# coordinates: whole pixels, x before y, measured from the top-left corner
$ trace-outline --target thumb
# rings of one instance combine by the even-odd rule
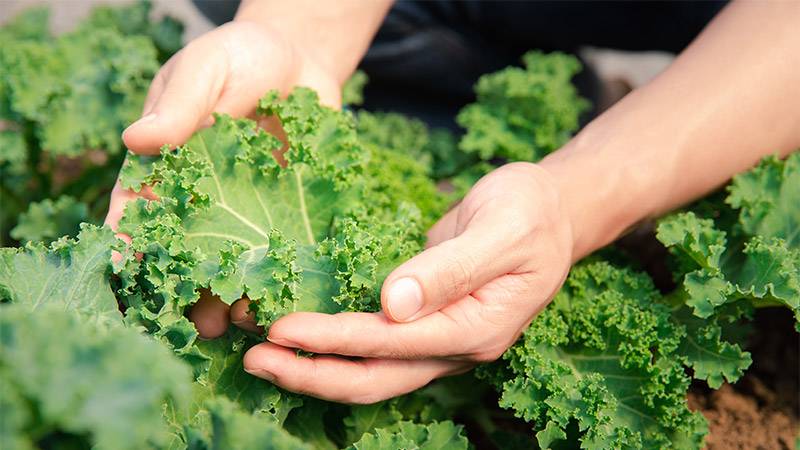
[[[122,134],[122,138],[129,149],[135,153],[156,154],[165,143],[171,146],[184,144],[198,128],[212,124],[213,120],[211,116],[212,110],[237,115],[244,115],[244,111],[239,111],[242,101],[220,108],[220,99],[228,88],[228,80],[231,58],[226,50],[228,41],[232,40],[230,27],[223,26],[204,35],[193,41],[172,57],[161,69],[151,85],[148,93],[142,118],[133,123]],[[250,106],[255,107],[254,101]]]
[[[466,296],[499,276],[512,272],[520,266],[522,257],[519,249],[513,248],[509,233],[503,232],[506,227],[490,220],[480,223],[470,223],[461,234],[427,249],[395,269],[384,282],[382,290],[382,304],[384,313],[394,321],[405,322],[422,317]]]
[[[226,72],[224,65],[219,59],[206,59],[205,64],[196,61],[194,48],[187,47],[185,53],[176,55],[176,59],[163,67],[151,85],[143,116],[127,128],[123,133],[122,138],[128,148],[136,154],[157,154],[162,145],[176,146],[185,143],[195,130],[209,120],[210,114],[216,103],[223,85]]]

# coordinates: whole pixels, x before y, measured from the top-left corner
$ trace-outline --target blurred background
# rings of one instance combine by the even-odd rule
[[[71,30],[81,19],[86,17],[93,6],[100,4],[115,4],[119,5],[133,3],[129,0],[0,0],[0,26],[4,23],[25,9],[34,6],[47,5],[51,11],[51,31],[56,34]],[[195,8],[190,0],[153,0],[154,14],[159,15],[169,14],[184,23],[186,27],[185,38],[190,40],[204,33],[212,28],[212,24]]]
[[[632,52],[586,47],[579,52],[582,60],[592,67],[603,84],[602,93],[598,103],[598,110],[602,111],[633,89],[647,82],[664,69],[674,59],[673,55],[663,52]],[[51,11],[51,31],[56,34],[71,30],[83,18],[87,16],[92,7],[98,4],[130,4],[132,0],[0,0],[0,26],[26,8],[37,5],[48,5]],[[191,0],[153,0],[153,14],[157,17],[167,14],[185,23],[184,41],[187,42],[213,28],[213,24],[195,8]]]

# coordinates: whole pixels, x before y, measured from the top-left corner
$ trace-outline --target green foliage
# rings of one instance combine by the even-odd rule
[[[152,0],[138,0],[127,5],[119,6],[110,6],[100,5],[92,10],[89,18],[80,26],[90,31],[99,28],[113,28],[125,35],[139,35],[148,36],[158,51],[159,61],[164,62],[182,47],[183,24],[170,16],[165,16],[156,21],[150,21],[152,6]]]
[[[371,157],[366,166],[367,178],[373,181],[370,189],[384,203],[389,205],[404,202],[415,204],[420,210],[423,217],[423,226],[427,228],[440,218],[449,205],[449,199],[439,191],[431,176],[433,162],[430,154],[425,150],[428,143],[428,129],[423,123],[398,114],[376,114],[360,111],[357,118],[357,131],[360,142],[368,149]]]
[[[137,277],[139,282],[129,306],[149,309],[141,316],[155,315],[164,327],[162,315],[170,309],[167,322],[172,322],[182,309],[197,300],[197,289],[206,288],[229,304],[247,294],[260,324],[266,325],[290,311],[337,312],[347,310],[373,311],[379,308],[378,290],[388,271],[421,248],[422,235],[416,207],[375,198],[374,181],[364,176],[366,154],[357,140],[350,115],[320,106],[313,91],[297,88],[285,101],[270,93],[261,103],[261,112],[277,116],[283,124],[289,143],[283,167],[272,154],[282,146],[281,140],[257,128],[254,121],[218,116],[215,125],[196,134],[188,143],[174,152],[164,149],[161,160],[151,162],[151,174],[143,179],[153,187],[159,201],[140,200],[128,205],[120,229],[133,237],[132,248],[144,255]],[[135,166],[143,162],[132,156]]]
[[[800,154],[794,153],[783,162],[771,156],[754,169],[733,179],[726,202],[739,215],[736,222],[720,221],[721,230],[712,218],[701,218],[692,212],[681,213],[664,219],[658,226],[658,237],[676,258],[676,278],[680,281],[686,304],[692,307],[696,316],[706,318],[714,316],[721,307],[744,302],[756,307],[779,305],[790,308],[800,322],[800,240],[797,233],[800,216],[797,206],[800,202]]]
[[[541,448],[549,448],[553,442],[566,440],[587,449],[622,448],[698,448],[706,429],[701,415],[688,411],[685,396],[689,381],[675,352],[685,331],[671,320],[670,308],[656,301],[658,294],[647,276],[600,262],[574,268],[561,291],[546,310],[541,313],[525,333],[523,339],[503,355],[508,367],[486,375],[495,380],[502,393],[500,405],[514,410],[517,416],[533,423]],[[573,423],[577,424],[578,436],[568,432]],[[680,439],[686,439],[685,445],[678,445]]]
[[[382,450],[405,449],[434,450],[447,450],[468,449],[468,442],[462,433],[462,427],[448,422],[436,422],[426,425],[415,424],[410,422],[400,422],[390,427],[377,429],[374,433],[365,434],[361,439],[353,444],[349,449],[358,450]]]
[[[87,225],[82,228],[77,241],[65,237],[46,247],[40,243],[30,243],[24,248],[0,248],[0,301],[25,305],[32,310],[45,305],[58,305],[65,310],[79,311],[104,322],[119,322],[122,317],[118,309],[116,299],[108,281],[111,271],[111,250],[119,245],[110,229]]]
[[[159,448],[166,444],[172,431],[162,417],[163,404],[166,400],[180,410],[189,396],[190,371],[166,349],[133,329],[118,326],[98,327],[72,311],[67,310],[50,296],[31,315],[31,304],[0,305],[0,384],[0,404],[4,413],[0,425],[0,440],[6,449],[51,448],[65,448],[132,449]]]
[[[441,128],[429,129],[426,124],[419,120],[398,113],[386,112],[369,112],[361,110],[357,115],[357,133],[363,143],[373,145],[410,157],[427,168],[428,175],[436,180],[452,177],[476,161],[473,156],[462,151],[457,146],[456,139],[450,131]]]
[[[101,221],[116,170],[124,157],[120,135],[125,127],[138,117],[150,82],[162,60],[180,47],[182,25],[169,17],[157,22],[149,21],[150,2],[139,2],[123,8],[99,7],[72,32],[53,38],[48,31],[48,13],[46,9],[34,9],[22,14],[0,30],[0,204],[0,244],[6,244],[20,214],[32,203],[67,195],[77,200],[75,205],[51,208],[48,214],[62,225],[37,231],[29,224],[13,236],[14,240],[53,239],[69,232],[74,233],[77,216],[95,223]]]
[[[201,449],[218,450],[267,448],[271,450],[310,450],[314,448],[288,433],[277,424],[263,421],[261,417],[242,412],[236,405],[226,400],[222,399],[210,403],[209,413],[211,436],[201,438],[197,436],[189,442],[188,449]]]
[[[477,102],[467,106],[458,114],[458,123],[467,130],[459,145],[463,151],[476,154],[483,160],[501,158],[510,161],[536,161],[563,145],[578,127],[580,114],[588,109],[588,102],[578,96],[570,80],[582,68],[575,57],[557,52],[546,54],[536,51],[525,53],[522,59],[525,68],[510,67],[495,73],[482,76],[475,87]]]
[[[55,155],[78,156],[88,149],[101,149],[113,153],[119,152],[121,147],[119,134],[127,125],[138,117],[148,83],[157,69],[156,51],[150,40],[143,36],[126,36],[111,28],[81,28],[53,40],[6,39],[0,51],[4,97],[3,101],[10,113],[2,118],[25,127],[30,127],[41,148]]]
[[[342,90],[342,104],[348,106],[357,106],[363,104],[364,99],[363,96],[363,90],[368,81],[367,75],[362,70],[357,70],[345,83]]]
[[[11,230],[11,237],[21,242],[27,242],[38,241],[49,242],[63,236],[73,236],[77,234],[80,224],[90,219],[87,205],[78,201],[73,197],[64,195],[55,200],[47,199],[29,204],[28,210],[20,215],[16,227]]]
[[[483,76],[476,86],[478,101],[464,108],[457,120],[467,130],[462,138],[396,113],[340,112],[320,106],[313,91],[299,87],[284,100],[272,91],[259,104],[258,115],[277,117],[285,129],[281,139],[257,128],[255,121],[222,116],[179,148],[154,157],[131,156],[121,172],[121,186],[137,190],[148,183],[159,200],[130,202],[120,225],[133,241],[126,247],[110,229],[77,223],[100,221],[112,182],[124,156],[120,133],[138,115],[151,76],[180,45],[181,25],[170,18],[152,22],[149,1],[118,8],[100,7],[72,32],[55,38],[49,35],[47,10],[30,10],[0,30],[0,239],[13,238],[25,247],[0,249],[0,441],[10,448],[39,448],[306,449],[463,449],[469,447],[461,421],[501,448],[700,448],[707,426],[700,415],[687,410],[685,395],[691,379],[704,380],[712,389],[740,378],[752,360],[742,344],[755,307],[789,307],[800,319],[800,153],[782,161],[772,157],[731,183],[727,197],[713,195],[689,211],[662,220],[657,235],[670,249],[678,289],[665,296],[655,290],[648,276],[595,259],[573,269],[562,291],[498,363],[478,369],[483,382],[469,374],[437,382],[414,393],[372,405],[340,405],[289,393],[243,371],[242,355],[264,338],[232,327],[221,338],[201,341],[186,312],[202,296],[216,296],[229,303],[247,295],[259,322],[266,326],[291,311],[378,311],[380,284],[393,268],[422,249],[424,230],[496,163],[505,160],[537,160],[566,142],[587,106],[569,82],[580,66],[572,56],[533,52],[524,56],[524,66]],[[356,74],[343,93],[344,104],[361,104],[366,76]],[[512,414],[529,423],[534,432],[524,435],[508,424]],[[490,391],[499,391],[501,411]],[[113,264],[112,251],[122,252]]]

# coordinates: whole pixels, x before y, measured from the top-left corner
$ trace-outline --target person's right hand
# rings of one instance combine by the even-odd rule
[[[121,136],[127,148],[134,153],[148,155],[157,154],[163,145],[177,146],[185,143],[197,129],[212,125],[214,112],[225,113],[235,117],[246,117],[254,114],[259,98],[273,88],[285,94],[295,86],[305,86],[317,90],[321,103],[339,108],[341,93],[339,83],[311,53],[298,48],[279,32],[262,24],[246,21],[235,21],[217,28],[194,40],[173,56],[159,71],[152,82],[144,105],[142,117],[127,128]],[[228,323],[228,306],[217,300],[204,297],[191,314],[202,337],[213,337],[223,333]],[[146,187],[139,193],[124,189],[118,181],[112,191],[109,208],[105,222],[116,230],[127,202],[141,196],[152,198],[151,191]],[[127,241],[128,236],[118,235]]]

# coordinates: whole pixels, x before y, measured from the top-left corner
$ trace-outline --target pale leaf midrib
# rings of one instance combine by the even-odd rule
[[[242,215],[237,212],[231,207],[226,202],[221,183],[216,172],[216,167],[207,146],[204,138],[200,135],[199,140],[203,152],[211,168],[211,175],[216,187],[219,198],[219,201],[214,203],[263,237],[268,238],[268,233]],[[273,220],[271,215],[254,184],[253,185],[253,190],[258,201],[269,223],[270,229],[274,228]],[[243,239],[234,239],[241,241],[247,241]],[[217,142],[219,138],[219,133],[217,133]],[[250,247],[254,246],[251,242]]]
[[[228,213],[237,219],[242,223],[255,231],[264,238],[268,238],[269,234],[252,222],[245,217],[240,214],[226,204],[219,202],[215,202],[215,204]]]

